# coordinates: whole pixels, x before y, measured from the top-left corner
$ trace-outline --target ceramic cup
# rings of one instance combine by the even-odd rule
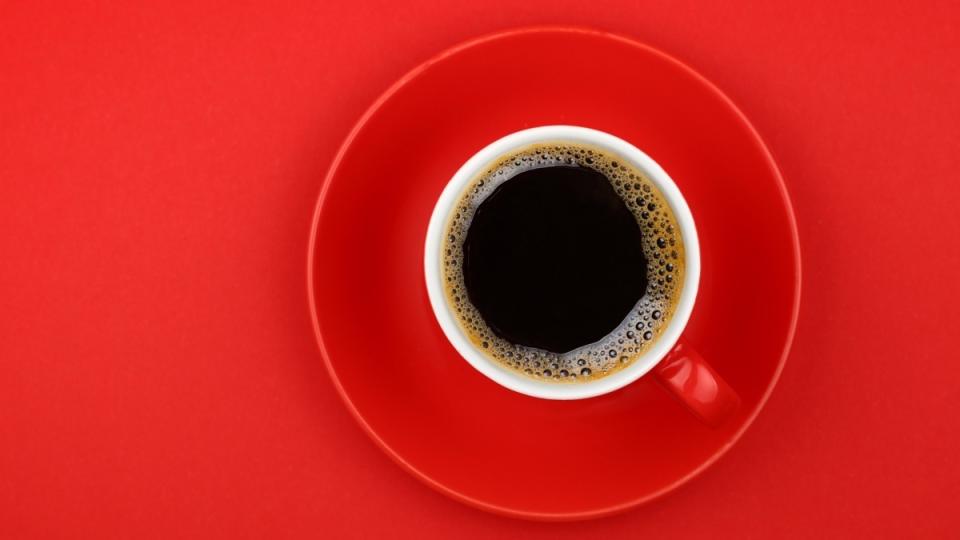
[[[700,249],[693,216],[679,189],[664,169],[645,153],[627,141],[605,132],[578,126],[552,125],[527,129],[509,134],[491,143],[469,158],[452,177],[440,195],[429,222],[424,251],[424,265],[427,291],[436,319],[450,343],[473,368],[505,388],[536,398],[563,400],[591,398],[617,390],[651,373],[667,389],[672,392],[699,417],[710,424],[718,424],[735,409],[739,401],[736,394],[710,366],[681,337],[695,305],[700,276]],[[657,340],[627,367],[601,378],[581,383],[549,382],[528,378],[490,359],[470,341],[458,323],[444,294],[441,279],[441,247],[445,227],[456,204],[471,181],[502,156],[536,143],[578,143],[597,147],[630,163],[645,174],[662,193],[676,218],[685,246],[685,270],[681,292],[672,318]]]

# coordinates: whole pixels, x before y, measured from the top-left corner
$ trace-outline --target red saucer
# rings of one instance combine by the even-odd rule
[[[469,504],[500,513],[539,519],[576,519],[618,512],[665,494],[702,472],[736,441],[763,406],[785,362],[797,318],[800,287],[799,243],[790,202],[775,163],[750,123],[720,91],[685,65],[653,48],[616,36],[587,30],[547,28],[505,32],[460,45],[415,68],[375,102],[351,132],[330,169],[317,204],[308,256],[308,289],[320,350],[340,394],[363,428],[395,461],[432,487]],[[438,327],[428,302],[423,279],[422,254],[425,231],[435,200],[455,170],[480,148],[511,131],[546,124],[574,124],[603,130],[628,140],[656,159],[679,185],[696,219],[702,250],[702,280],[697,304],[684,336],[739,393],[744,406],[720,429],[707,428],[647,377],[604,397],[569,402],[538,400],[499,387],[460,358]]]

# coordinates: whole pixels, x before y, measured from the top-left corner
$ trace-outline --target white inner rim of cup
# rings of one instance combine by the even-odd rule
[[[678,188],[666,172],[648,155],[624,140],[604,132],[577,126],[555,125],[527,129],[510,134],[489,144],[464,163],[447,184],[437,201],[429,223],[425,242],[424,263],[427,291],[436,318],[447,338],[463,358],[480,372],[506,388],[534,397],[565,400],[593,397],[619,389],[646,374],[672,349],[689,320],[698,290],[700,271],[699,243],[692,215]],[[473,345],[457,321],[443,290],[441,272],[442,265],[441,252],[442,238],[449,215],[469,183],[497,159],[508,153],[539,143],[564,142],[587,144],[598,147],[631,163],[648,177],[664,196],[677,221],[685,247],[685,275],[675,312],[670,322],[653,345],[627,367],[601,378],[582,383],[566,382],[551,383],[526,377],[488,357]]]

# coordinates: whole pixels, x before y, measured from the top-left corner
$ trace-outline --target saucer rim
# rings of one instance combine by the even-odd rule
[[[334,386],[347,409],[370,439],[400,467],[428,486],[453,499],[478,509],[504,516],[540,521],[573,521],[598,518],[618,514],[661,498],[700,475],[725,455],[753,423],[766,404],[780,378],[793,344],[799,315],[802,278],[800,243],[795,213],[782,174],[765,142],[751,122],[729,97],[709,80],[682,61],[652,46],[615,33],[579,26],[553,25],[534,25],[493,32],[461,42],[433,56],[407,72],[377,97],[359,118],[341,144],[325,175],[315,204],[308,243],[306,273],[308,301],[312,324],[319,351]],[[640,49],[674,65],[695,79],[718,97],[732,110],[754,139],[775,179],[788,222],[794,262],[794,287],[789,326],[783,348],[775,370],[762,396],[738,430],[708,458],[684,475],[660,489],[621,503],[578,512],[541,512],[521,510],[477,499],[442,484],[407,461],[386,443],[368,423],[353,403],[338,376],[325,346],[315,298],[314,276],[318,263],[316,246],[320,219],[328,191],[344,157],[356,138],[382,106],[404,87],[433,66],[463,51],[488,42],[520,35],[540,33],[567,33],[606,38]]]

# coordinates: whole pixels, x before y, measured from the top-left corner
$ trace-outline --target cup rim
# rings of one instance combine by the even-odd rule
[[[694,220],[689,208],[679,189],[664,169],[648,155],[632,144],[607,132],[575,125],[548,125],[520,130],[499,138],[470,157],[449,180],[437,201],[428,225],[424,248],[424,274],[431,307],[444,334],[463,359],[479,372],[505,388],[533,397],[558,400],[584,399],[601,395],[617,390],[637,380],[656,366],[676,344],[690,317],[699,287],[700,267],[700,249]],[[681,292],[674,315],[667,327],[652,347],[630,365],[608,376],[584,383],[550,383],[529,378],[507,368],[488,358],[471,343],[457,321],[443,293],[441,271],[441,248],[443,231],[450,213],[467,185],[497,158],[511,151],[534,144],[550,142],[570,142],[593,145],[620,157],[645,173],[663,195],[677,220],[685,247],[685,275]]]

